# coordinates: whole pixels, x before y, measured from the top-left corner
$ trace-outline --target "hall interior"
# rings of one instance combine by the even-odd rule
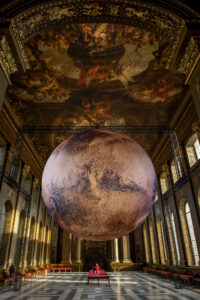
[[[1,108],[0,121],[0,279],[6,273],[13,262],[19,273],[53,267],[62,267],[71,268],[73,272],[88,272],[97,261],[101,268],[109,272],[128,272],[145,271],[141,280],[145,280],[146,274],[159,275],[164,271],[173,273],[178,269],[191,276],[200,273],[200,61],[200,10],[198,4],[192,1],[152,0],[148,1],[110,0],[62,0],[56,1],[20,0],[0,0],[0,100]],[[132,138],[142,146],[152,160],[157,176],[157,192],[153,207],[144,222],[127,235],[107,241],[92,241],[83,239],[68,232],[59,226],[50,216],[42,198],[41,180],[45,163],[54,149],[67,138],[85,129],[106,129],[122,133]],[[134,277],[136,273],[126,273]]]

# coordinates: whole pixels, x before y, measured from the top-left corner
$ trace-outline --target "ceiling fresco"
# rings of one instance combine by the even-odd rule
[[[142,126],[146,125],[153,126],[168,125],[180,103],[184,87],[184,75],[179,73],[172,73],[165,68],[170,54],[170,45],[166,40],[151,32],[136,27],[125,25],[103,23],[81,24],[67,25],[48,30],[32,38],[24,45],[32,68],[24,74],[12,74],[13,85],[8,88],[9,101],[20,119],[24,120],[23,125],[49,125],[56,126],[77,125],[81,126],[102,125]],[[61,135],[50,135],[43,137],[34,137],[33,141],[38,149],[45,143],[50,143],[52,149],[65,138]],[[155,135],[151,137],[142,135],[135,139],[151,154],[160,137]]]

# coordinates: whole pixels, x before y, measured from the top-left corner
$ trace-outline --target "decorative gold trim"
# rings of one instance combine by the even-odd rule
[[[11,48],[10,47],[5,36],[4,36],[1,41],[0,48],[0,66],[1,66],[6,77],[9,83],[10,84],[11,84],[10,79],[9,80],[11,74],[17,71],[18,71],[17,65],[15,60],[12,54]]]
[[[184,54],[182,58],[178,67],[178,71],[185,74],[186,75],[186,79],[185,84],[187,84],[195,67],[199,60],[200,56],[199,48],[198,47],[193,37],[191,37],[188,42],[187,46],[186,46]]]

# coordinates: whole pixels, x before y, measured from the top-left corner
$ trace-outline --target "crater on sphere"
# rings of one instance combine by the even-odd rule
[[[146,218],[150,211],[154,201],[156,193],[156,177],[153,165],[147,154],[141,146],[129,137],[120,133],[104,130],[93,129],[80,132],[67,139],[56,148],[48,159],[43,172],[42,181],[42,188],[44,201],[50,214],[58,224],[69,232],[84,239],[95,240],[99,241],[117,238],[128,233],[133,230]]]

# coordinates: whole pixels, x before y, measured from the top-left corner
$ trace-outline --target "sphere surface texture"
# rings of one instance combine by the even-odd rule
[[[142,147],[128,136],[115,132],[105,130],[91,129],[92,130],[83,131],[72,136],[60,144],[52,153],[45,166],[42,179],[42,189],[44,201],[50,214],[58,224],[69,232],[84,239],[100,241],[117,238],[128,233],[137,227],[147,216],[153,204],[156,193],[156,177],[153,165],[149,157]]]

